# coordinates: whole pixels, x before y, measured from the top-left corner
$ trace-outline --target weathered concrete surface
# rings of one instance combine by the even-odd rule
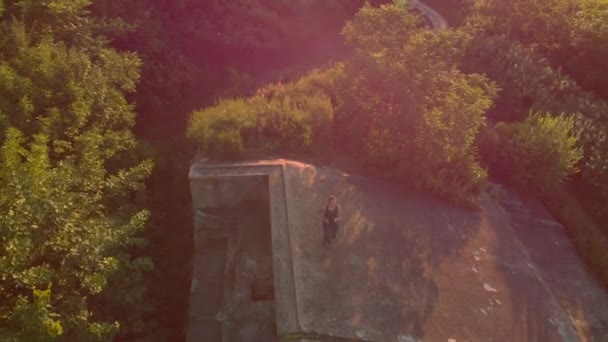
[[[286,204],[286,197],[282,165],[275,163],[233,166],[199,163],[192,166],[190,171],[191,189],[195,214],[194,223],[196,242],[202,239],[199,232],[204,220],[198,213],[207,208],[212,207],[229,206],[260,196],[255,192],[260,190],[258,181],[249,182],[250,178],[266,177],[270,204],[270,219],[272,226],[271,234],[272,242],[272,263],[275,288],[275,303],[276,317],[281,317],[277,322],[277,331],[282,334],[301,331],[297,317],[296,291],[295,290],[288,219]],[[207,266],[203,263],[195,260],[192,293],[197,289],[193,285],[197,283],[197,270]],[[203,304],[191,298],[191,318],[194,308]],[[195,330],[195,322],[192,317],[189,332]],[[189,341],[198,341],[193,338]]]
[[[194,165],[192,175],[204,168],[217,168],[219,173],[266,173],[274,175],[275,180],[270,182],[274,265],[277,312],[277,327],[279,334],[299,331],[356,340],[379,341],[550,341],[605,341],[608,334],[608,293],[588,273],[562,230],[546,216],[528,218],[525,226],[517,226],[514,216],[489,194],[483,194],[479,213],[449,206],[421,193],[401,193],[389,184],[351,176],[332,169],[281,160],[272,160],[231,166]],[[336,194],[342,207],[342,224],[336,243],[327,248],[322,245],[319,212],[328,194]],[[533,214],[541,209],[531,208]]]
[[[509,222],[513,232],[518,238],[536,270],[544,286],[549,289],[557,301],[567,313],[578,334],[582,336],[591,336],[590,341],[608,341],[608,303],[605,297],[597,296],[601,289],[583,266],[564,229],[559,223],[555,222],[543,207],[538,202],[531,199],[523,199],[512,193],[503,191],[494,191],[503,211],[509,218]]]

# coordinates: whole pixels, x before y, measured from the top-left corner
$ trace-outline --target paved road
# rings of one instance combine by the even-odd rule
[[[447,22],[443,16],[433,9],[425,4],[418,0],[409,0],[410,5],[423,13],[428,17],[431,22],[433,29],[437,30],[439,29],[443,29],[447,27]]]

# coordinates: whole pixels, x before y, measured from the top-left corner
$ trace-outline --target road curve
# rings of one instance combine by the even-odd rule
[[[443,16],[429,6],[418,0],[409,0],[409,4],[414,8],[420,11],[427,17],[428,17],[431,22],[433,29],[437,30],[447,28],[447,22]]]

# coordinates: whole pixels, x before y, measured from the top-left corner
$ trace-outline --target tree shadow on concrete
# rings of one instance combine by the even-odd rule
[[[434,309],[438,295],[438,287],[430,275],[442,261],[461,252],[468,240],[478,230],[480,217],[478,213],[451,206],[422,193],[400,192],[394,184],[341,174],[333,170],[303,166],[290,166],[288,177],[292,195],[298,194],[291,214],[292,226],[298,247],[295,252],[299,269],[296,273],[302,326],[306,329],[324,334],[373,341],[417,341],[425,336],[424,326]],[[337,240],[327,248],[321,245],[320,211],[329,194],[335,194],[342,209],[342,221]]]
[[[509,321],[502,321],[506,325],[511,325],[507,336],[502,336],[500,340],[537,341],[560,341],[556,327],[552,326],[550,314],[553,310],[550,294],[537,273],[535,267],[528,258],[521,244],[513,233],[508,219],[495,204],[487,202],[486,205],[489,212],[488,223],[495,228],[496,235],[496,268],[502,277],[507,288],[499,290],[507,292],[510,297],[510,307],[512,311],[509,315]]]
[[[512,194],[510,200],[522,204],[511,207],[504,205],[509,215],[498,213],[493,215],[499,242],[496,252],[500,262],[497,266],[504,276],[513,301],[513,338],[523,341],[575,341],[580,339],[592,341],[601,341],[608,333],[608,296],[605,291],[585,269],[585,265],[577,255],[574,247],[564,231],[556,224],[549,224],[553,220],[540,204],[531,199],[524,199]]]

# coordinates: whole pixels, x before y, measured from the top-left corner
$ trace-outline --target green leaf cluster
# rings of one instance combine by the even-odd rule
[[[475,145],[475,137],[484,123],[484,114],[491,108],[496,91],[494,84],[480,74],[468,74],[461,72],[459,64],[470,37],[462,30],[448,30],[437,32],[419,28],[420,19],[405,7],[397,5],[384,5],[377,8],[366,5],[344,29],[345,38],[357,51],[346,64],[346,78],[341,105],[336,113],[337,129],[346,135],[348,144],[362,150],[368,162],[387,170],[386,176],[419,184],[457,202],[472,202],[478,192],[485,186],[486,172],[479,163]]]
[[[137,235],[144,228],[149,214],[144,208],[144,182],[153,165],[139,154],[132,131],[135,115],[125,95],[135,90],[138,79],[139,58],[132,54],[119,52],[103,45],[93,33],[94,21],[87,14],[88,1],[32,1],[8,1],[0,27],[0,200],[0,289],[0,341],[109,341],[118,333],[136,333],[141,327],[143,290],[141,274],[152,267],[149,259],[131,254],[146,242]]]
[[[576,81],[552,67],[546,59],[537,53],[521,44],[513,42],[503,37],[478,36],[468,48],[463,64],[466,70],[484,73],[497,83],[501,89],[494,108],[488,114],[494,121],[521,122],[526,120],[530,112],[562,113],[573,118],[576,129],[580,134],[577,145],[582,147],[583,156],[577,167],[581,172],[580,179],[585,186],[595,189],[600,198],[608,199],[608,149],[607,141],[608,133],[607,117],[608,103],[597,96],[581,88]]]
[[[490,157],[497,168],[513,183],[522,189],[529,190],[535,190],[542,193],[546,193],[566,181],[568,177],[578,172],[577,165],[583,156],[582,149],[578,143],[580,133],[576,130],[574,117],[561,115],[556,117],[549,114],[532,113],[527,119],[522,122],[508,124],[502,123],[498,124],[496,129],[502,141],[498,148],[498,153]]]
[[[469,17],[467,29],[475,36],[474,43],[470,45],[463,63],[466,71],[485,73],[501,87],[494,109],[489,114],[493,122],[500,121],[495,130],[489,129],[479,136],[478,143],[484,159],[490,166],[490,173],[528,190],[536,190],[552,213],[565,226],[582,256],[603,280],[607,279],[605,228],[608,217],[605,209],[608,198],[608,61],[608,3],[604,0],[588,0],[572,1],[564,0],[530,1],[475,0],[473,15]],[[568,184],[561,186],[559,182],[569,178]]]
[[[187,134],[190,140],[194,141],[204,153],[218,157],[230,157],[241,156],[245,153],[268,153],[306,151],[313,147],[313,138],[316,145],[327,139],[333,120],[333,108],[329,96],[318,91],[311,94],[306,88],[306,80],[296,84],[277,84],[259,90],[256,95],[245,99],[232,99],[222,100],[216,105],[193,113],[190,119]]]
[[[560,67],[584,88],[608,99],[608,71],[605,61],[608,56],[608,3],[603,0],[582,0],[578,1],[560,0],[537,1],[515,0],[511,1],[495,0],[476,0],[474,7],[474,14],[469,17],[468,24],[483,33],[486,37],[501,36],[534,49],[549,59],[553,67]]]

